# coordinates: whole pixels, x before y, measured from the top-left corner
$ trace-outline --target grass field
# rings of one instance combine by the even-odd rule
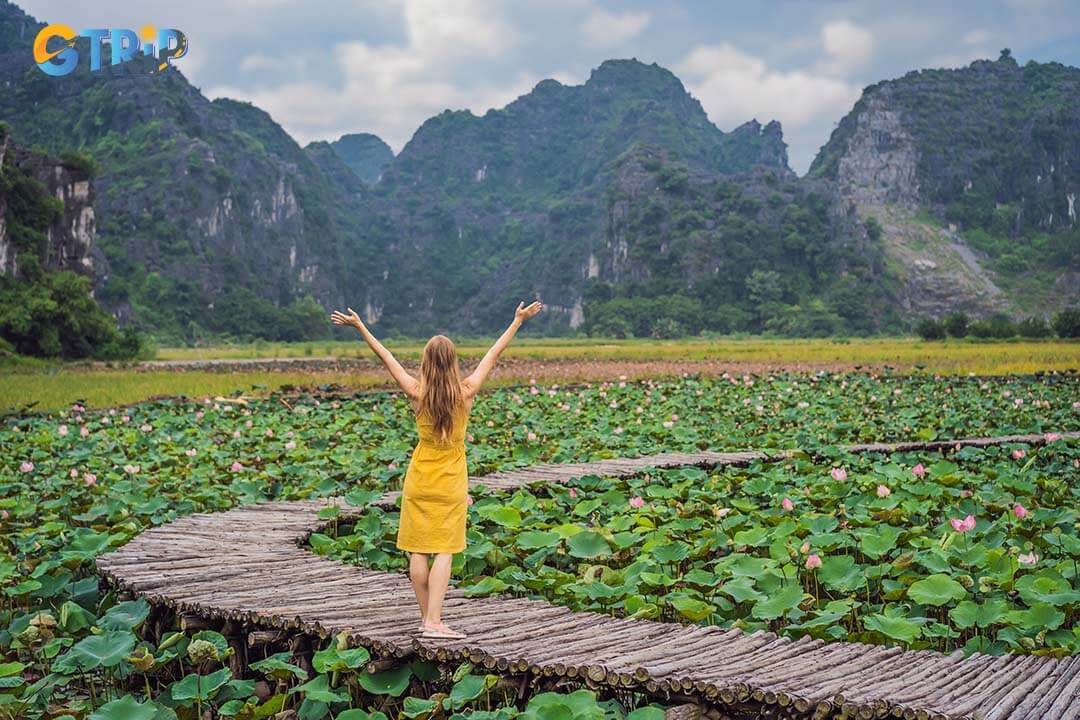
[[[617,376],[650,377],[687,373],[752,372],[782,368],[807,371],[819,369],[892,368],[901,372],[994,375],[1077,370],[1080,366],[1080,343],[1065,341],[968,341],[930,342],[909,338],[830,340],[743,339],[627,340],[530,339],[520,339],[505,352],[504,361],[493,376],[493,384],[610,379]],[[371,361],[374,356],[361,342],[232,345],[207,348],[161,348],[150,365],[120,367],[77,363],[19,362],[0,371],[0,408],[56,409],[78,401],[91,407],[123,405],[156,396],[258,394],[283,387],[332,383],[359,389],[386,386],[387,378],[381,368],[366,363],[347,368],[334,367],[333,359]],[[387,343],[407,365],[418,362],[423,344],[416,340]],[[461,341],[458,350],[466,365],[476,361],[489,346],[490,340]],[[200,370],[189,365],[217,361],[229,367]],[[301,359],[317,366],[300,369],[288,365]]]
[[[914,338],[852,339],[788,339],[756,338],[736,339],[724,337],[671,340],[634,339],[622,340],[606,339],[518,338],[503,356],[543,360],[598,359],[632,361],[663,359],[744,361],[748,362],[886,364],[898,366],[931,365],[941,372],[973,371],[982,374],[993,372],[1030,372],[1038,370],[1063,370],[1080,366],[1080,343],[1065,341],[1002,341],[954,340],[946,342],[929,342]],[[260,359],[314,357],[372,357],[367,348],[358,341],[310,343],[264,343],[196,348],[159,348],[155,360]],[[384,343],[400,358],[419,360],[424,341],[401,340]],[[491,343],[491,338],[461,340],[456,344],[462,358],[481,357]]]

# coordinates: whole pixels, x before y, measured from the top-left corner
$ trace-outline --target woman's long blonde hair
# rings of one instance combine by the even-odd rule
[[[455,345],[447,336],[437,335],[429,340],[424,349],[420,367],[419,413],[427,413],[432,420],[436,437],[443,441],[447,440],[452,432],[455,414],[464,403]]]

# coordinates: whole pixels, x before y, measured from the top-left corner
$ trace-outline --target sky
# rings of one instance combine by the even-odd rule
[[[1080,67],[1080,2],[1065,0],[890,1],[644,0],[235,0],[112,0],[102,3],[61,0],[15,0],[38,20],[82,27],[141,27],[147,23],[183,30],[191,49],[176,65],[206,96],[247,100],[264,109],[300,143],[334,139],[351,132],[375,132],[398,153],[424,120],[446,109],[468,109],[477,114],[506,105],[545,78],[581,85],[604,59],[631,57],[671,69],[724,132],[751,119],[781,121],[793,170],[801,174],[866,86],[922,68],[958,67],[980,58],[995,59],[1006,46],[1018,61],[1056,61]]]

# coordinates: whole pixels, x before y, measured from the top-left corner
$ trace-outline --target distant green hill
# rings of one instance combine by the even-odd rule
[[[378,182],[387,166],[394,161],[393,151],[386,143],[375,135],[367,133],[346,134],[331,144],[333,150],[358,178],[368,184]]]
[[[722,133],[671,71],[634,60],[605,61],[578,87],[547,80],[505,107],[483,114],[448,110],[426,121],[397,156],[374,135],[353,134],[301,148],[262,110],[233,100],[207,100],[177,70],[150,77],[134,66],[51,79],[32,66],[29,48],[38,25],[15,5],[0,0],[0,113],[20,145],[84,152],[100,166],[96,204],[100,261],[94,264],[95,296],[122,321],[180,341],[218,333],[296,339],[326,335],[325,310],[351,304],[383,332],[497,331],[517,300],[538,296],[551,308],[533,328],[550,334],[577,331],[661,336],[703,330],[820,334],[900,331],[927,315],[1047,314],[1080,298],[1075,200],[1079,162],[1077,69],[1054,64],[1018,66],[1008,57],[958,70],[922,71],[872,86],[840,124],[804,179],[790,172],[780,124],[751,122]]]
[[[906,247],[902,236],[922,238],[925,260],[941,265],[940,281],[953,291],[931,299],[931,314],[942,315],[958,303],[957,280],[965,274],[973,292],[984,296],[970,309],[978,315],[1000,309],[1014,315],[1043,314],[1053,308],[1080,301],[1080,138],[1080,69],[1055,63],[1018,65],[1006,50],[997,61],[979,61],[957,70],[923,70],[871,86],[840,124],[811,166],[810,175],[833,181],[841,193],[853,197],[870,212],[886,204],[895,221],[891,239]],[[950,272],[948,258],[955,260]]]

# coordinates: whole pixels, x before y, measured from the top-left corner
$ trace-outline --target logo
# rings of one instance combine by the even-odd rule
[[[139,54],[157,58],[158,62],[152,67],[151,72],[160,72],[166,70],[174,60],[187,55],[188,43],[185,33],[169,28],[158,29],[151,25],[143,26],[139,33],[129,29],[112,29],[90,28],[77,32],[68,25],[57,23],[48,25],[41,30],[36,37],[33,47],[34,60],[42,71],[55,77],[67,75],[74,71],[79,62],[79,52],[76,46],[79,37],[89,39],[90,69],[95,72],[103,66],[103,54],[107,52],[109,66],[116,66],[135,59]],[[102,49],[107,39],[109,47]]]

